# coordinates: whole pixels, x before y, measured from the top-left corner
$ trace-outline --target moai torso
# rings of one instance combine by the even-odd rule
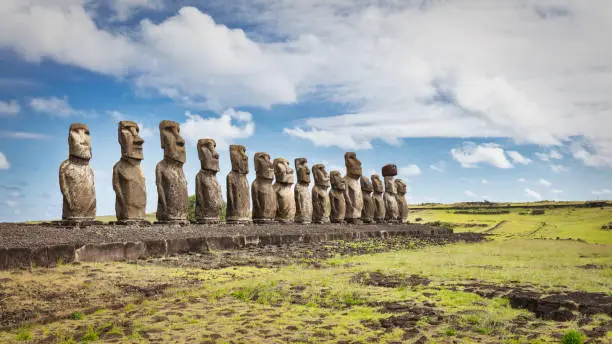
[[[291,188],[294,182],[294,171],[290,166],[288,160],[281,158],[276,158],[274,161],[274,170],[276,179],[273,187],[276,195],[277,210],[275,220],[284,223],[289,223],[294,221],[295,217],[296,209],[294,197]]]
[[[180,136],[180,129],[178,123],[172,121],[164,120],[159,125],[161,144],[164,151],[164,159],[156,165],[156,182],[158,194],[158,203],[156,216],[159,222],[164,223],[188,223],[188,195],[187,182],[182,168],[186,158],[184,143],[184,139]]]
[[[198,153],[201,164],[201,169],[196,176],[196,195],[195,218],[198,223],[207,224],[220,223],[220,215],[223,205],[223,200],[221,191],[221,187],[217,179],[217,173],[219,170],[219,156],[215,149],[217,143],[212,139],[200,139],[198,142]]]
[[[312,222],[315,223],[322,224],[329,223],[330,221],[331,206],[328,191],[330,184],[329,176],[323,164],[315,164],[312,168],[315,184],[312,190]]]
[[[83,124],[75,123],[70,126],[68,142],[69,142],[69,159],[65,160],[60,166],[59,173],[59,180],[60,188],[63,198],[62,219],[74,221],[89,220],[94,220],[96,215],[96,198],[94,182],[94,174],[93,169],[88,165],[91,158],[91,150],[90,135],[88,127]]]
[[[248,170],[248,158],[246,154],[246,148],[241,145],[230,145],[230,156],[232,165],[232,169],[227,176],[226,183],[227,199],[226,218],[226,222],[237,224],[250,223],[250,208],[249,187],[247,178]]]
[[[385,188],[385,192],[383,196],[385,204],[386,211],[385,220],[390,223],[397,223],[399,220],[399,210],[397,201],[396,196],[396,188],[394,179],[397,174],[397,166],[390,164],[384,166],[382,171],[383,175]]]
[[[407,187],[405,183],[400,179],[395,179],[396,191],[396,198],[398,206],[399,219],[401,223],[406,223],[408,220],[408,206],[405,195],[407,191]]]
[[[372,199],[374,206],[374,221],[377,223],[385,223],[386,210],[385,203],[383,197],[384,187],[383,189],[383,184],[380,178],[377,174],[372,174],[371,179],[373,190]]]
[[[270,157],[267,153],[259,152],[254,155],[254,161],[256,173],[256,178],[251,187],[251,196],[253,204],[253,212],[252,214],[253,222],[258,223],[273,223],[275,218],[277,209],[276,195],[272,184],[274,177],[274,169]]]
[[[345,181],[341,176],[339,171],[332,171],[330,175],[331,185],[331,189],[329,193],[329,197],[331,206],[331,210],[330,219],[332,223],[344,223],[346,207],[346,203],[344,195],[346,190],[345,189]]]
[[[295,221],[297,223],[307,224],[312,222],[313,207],[312,200],[309,188],[310,180],[310,171],[308,167],[306,158],[295,158],[295,168],[297,172],[298,182],[294,188],[294,196],[296,208]]]
[[[347,174],[344,179],[345,181],[345,195],[346,209],[345,220],[350,223],[358,224],[362,222],[361,219],[362,216],[363,202],[361,187],[359,180],[362,173],[361,163],[357,158],[355,152],[347,152],[345,155],[345,163]]]
[[[374,220],[375,212],[375,208],[374,201],[371,194],[373,190],[371,181],[367,177],[361,176],[360,180],[362,195],[363,205],[362,214],[361,218],[364,223],[372,223]]]
[[[146,186],[145,177],[141,167],[141,162],[143,158],[143,146],[144,141],[139,135],[139,129],[137,123],[130,121],[121,121],[118,126],[118,140],[121,146],[121,159],[113,166],[113,179],[112,183],[116,196],[115,209],[118,222],[131,221],[143,221],[145,217],[146,207]]]

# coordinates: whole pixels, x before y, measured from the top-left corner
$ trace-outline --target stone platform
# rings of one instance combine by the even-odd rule
[[[335,240],[355,240],[369,238],[386,238],[392,236],[408,236],[420,239],[436,238],[436,240],[453,241],[461,240],[480,241],[483,235],[475,233],[465,233],[455,234],[449,229],[418,224],[380,225],[298,225],[209,225],[193,224],[184,226],[172,225],[130,226],[98,225],[81,228],[46,225],[16,224],[3,223],[0,226],[0,269],[6,269],[36,266],[54,267],[59,262],[64,263],[86,261],[113,261],[143,259],[150,257],[159,257],[191,252],[205,252],[211,250],[233,250],[250,246],[281,245],[296,243],[305,243]]]

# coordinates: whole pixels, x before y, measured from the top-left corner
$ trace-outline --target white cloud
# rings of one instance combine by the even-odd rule
[[[560,194],[564,192],[563,190],[558,189],[554,189],[550,191],[555,194]]]
[[[553,184],[549,181],[544,179],[539,179],[539,184],[543,185],[544,186],[549,187]]]
[[[542,198],[542,196],[537,192],[526,187],[524,191],[527,197],[528,196],[534,198],[538,200],[541,200]]]
[[[559,152],[558,151],[553,149],[549,153],[549,157],[552,159],[562,159],[563,157],[563,155]]]
[[[85,113],[79,110],[74,109],[69,103],[67,97],[60,98],[52,96],[54,97],[47,97],[49,98],[39,97],[30,99],[29,105],[33,109],[38,112],[44,113],[52,116],[63,117],[67,117],[75,115],[80,115]]]
[[[0,153],[0,170],[5,170],[10,168],[10,164],[8,160],[5,155],[1,152]]]
[[[506,153],[508,154],[514,163],[519,164],[528,165],[531,161],[532,160],[524,156],[520,153],[516,151],[507,151]]]
[[[50,136],[44,134],[27,132],[15,131],[0,131],[0,138],[21,139],[42,140],[50,139]]]
[[[486,185],[487,184],[489,183],[487,179],[483,179],[482,178],[481,183]]]
[[[7,116],[14,116],[18,114],[21,110],[20,106],[16,100],[11,100],[9,101],[0,101],[0,117]]]
[[[535,154],[540,160],[545,161],[549,161],[550,159],[550,158],[547,153],[536,152]]]
[[[559,160],[563,158],[562,154],[556,150],[552,149],[548,153],[544,152],[536,152],[535,155],[541,160],[547,162],[551,160],[552,159]]]
[[[488,143],[479,145],[469,142],[465,142],[461,148],[456,148],[451,150],[451,156],[465,168],[472,168],[477,167],[478,164],[488,164],[498,168],[512,168],[513,166],[506,157],[502,148],[498,144]]]
[[[467,190],[463,193],[467,196],[470,197],[478,197],[475,193],[469,190]]]
[[[595,195],[612,195],[612,190],[603,188],[605,189],[597,190],[592,191],[592,194]]]
[[[446,164],[444,161],[440,161],[436,163],[429,166],[429,168],[437,172],[444,172],[446,168]]]
[[[219,116],[204,118],[197,114],[185,113],[187,120],[181,124],[181,133],[189,144],[195,145],[200,138],[213,138],[217,144],[218,150],[225,149],[236,139],[247,138],[254,134],[255,126],[250,113],[228,109]]]
[[[524,178],[519,178],[518,181],[522,183],[526,182],[526,179]]]
[[[420,175],[422,173],[420,169],[417,165],[413,164],[411,164],[406,166],[402,167],[398,170],[398,174],[401,176],[408,177]]]
[[[123,21],[129,19],[137,10],[142,9],[148,9],[159,10],[163,9],[164,5],[163,0],[111,0],[110,4],[112,9],[116,12],[116,20]]]
[[[556,173],[560,173],[568,170],[567,169],[565,166],[556,164],[550,164],[550,167],[552,171]]]

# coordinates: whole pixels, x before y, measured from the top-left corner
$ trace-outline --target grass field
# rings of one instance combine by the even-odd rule
[[[537,300],[548,296],[561,297],[582,290],[582,297],[599,297],[598,306],[612,301],[612,231],[600,230],[601,225],[612,220],[610,208],[548,210],[544,215],[520,215],[520,210],[495,215],[457,214],[444,210],[423,210],[411,214],[411,222],[421,216],[421,222],[443,221],[455,224],[457,230],[490,231],[494,240],[480,243],[418,248],[408,245],[388,252],[319,258],[307,249],[288,263],[276,264],[271,254],[262,251],[220,252],[125,263],[91,263],[63,265],[52,269],[34,268],[30,270],[0,271],[0,326],[6,327],[0,334],[0,343],[40,342],[55,343],[95,342],[138,343],[159,342],[206,343],[373,343],[560,343],[571,330],[594,343],[612,343],[612,319],[609,314],[581,312],[571,304],[584,300],[569,300],[557,313],[571,318],[554,320],[515,305],[517,297],[529,295]],[[367,252],[378,243],[364,241],[343,243]],[[222,261],[234,255],[233,263],[210,266],[210,261]],[[484,223],[486,227],[460,227],[467,223]],[[584,240],[555,240],[559,237]]]

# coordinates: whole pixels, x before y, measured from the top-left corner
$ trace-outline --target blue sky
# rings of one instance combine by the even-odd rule
[[[387,163],[397,163],[402,179],[407,180],[409,203],[487,200],[500,201],[612,199],[612,46],[601,44],[612,29],[612,7],[608,1],[581,2],[560,0],[538,1],[408,1],[402,2],[310,0],[202,1],[122,0],[98,1],[66,0],[5,0],[0,7],[0,221],[55,219],[62,215],[57,170],[68,154],[67,137],[70,122],[83,122],[90,126],[99,216],[114,214],[114,195],[111,185],[112,165],[121,157],[116,128],[119,119],[138,121],[145,139],[143,169],[147,178],[148,212],[156,208],[154,166],[162,157],[157,126],[162,119],[177,120],[188,143],[185,170],[191,194],[199,165],[195,144],[198,138],[216,138],[221,156],[219,179],[223,185],[230,166],[227,144],[244,144],[251,159],[255,152],[264,151],[275,157],[308,157],[310,165],[324,162],[329,169],[344,169],[343,153],[355,150],[368,176]]]

